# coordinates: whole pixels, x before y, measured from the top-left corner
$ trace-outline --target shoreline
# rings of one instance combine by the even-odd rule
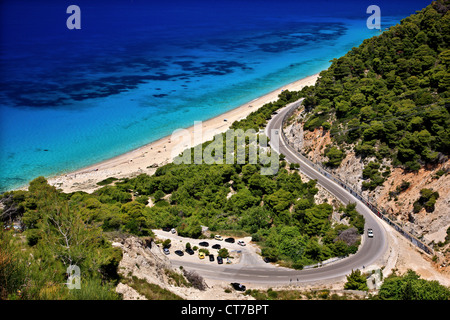
[[[48,183],[56,187],[66,193],[81,191],[90,193],[101,187],[95,183],[113,177],[120,179],[127,177],[131,178],[143,173],[153,175],[157,168],[168,163],[172,162],[171,152],[174,145],[179,147],[179,143],[173,143],[171,139],[172,135],[168,135],[138,148],[103,161],[70,172],[47,177]],[[187,128],[179,128],[187,131],[190,135],[191,139],[191,146],[213,139],[214,135],[225,132],[231,125],[235,121],[241,120],[246,117],[252,112],[257,110],[267,103],[277,100],[281,90],[297,91],[306,86],[314,85],[319,76],[319,72],[288,84],[250,101],[238,107],[223,113],[217,116],[201,122],[202,126],[202,136],[201,142],[196,141],[192,141],[194,125]],[[27,189],[29,184],[19,189]]]

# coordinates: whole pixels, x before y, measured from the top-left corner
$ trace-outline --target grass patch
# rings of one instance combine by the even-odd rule
[[[168,290],[161,287],[155,284],[148,283],[146,280],[137,278],[136,276],[132,276],[132,278],[123,279],[123,282],[128,285],[134,289],[140,294],[145,296],[149,300],[184,300],[184,299]]]
[[[114,177],[110,177],[108,178],[103,180],[96,183],[99,186],[103,186],[108,185],[115,181],[119,180],[119,179]]]
[[[175,285],[179,287],[183,286],[186,287],[191,287],[192,285],[193,284],[189,283],[183,275],[176,272],[168,269],[164,269],[165,274],[168,276],[170,283]]]
[[[245,295],[249,295],[258,300],[338,300],[359,299],[357,296],[353,297],[345,293],[338,294],[334,293],[331,294],[330,290],[325,289],[323,290],[309,290],[305,291],[297,290],[273,290],[272,288],[266,289],[268,290],[248,289],[245,293]]]
[[[222,229],[220,230],[216,230],[213,232],[211,232],[215,234],[213,235],[220,235],[223,237],[231,237],[240,238],[247,237],[251,236],[251,234],[243,230],[230,230]]]

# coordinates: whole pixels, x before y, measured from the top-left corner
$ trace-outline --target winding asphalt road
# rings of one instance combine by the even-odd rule
[[[264,284],[274,284],[307,283],[340,278],[351,273],[352,270],[361,269],[370,265],[382,256],[388,248],[386,233],[380,219],[374,215],[368,207],[342,187],[312,167],[296,152],[290,146],[285,144],[281,136],[282,124],[284,115],[301,104],[301,99],[283,108],[269,121],[265,131],[270,139],[272,148],[278,149],[279,153],[284,154],[288,163],[300,163],[300,170],[311,179],[316,179],[318,183],[345,204],[351,202],[357,204],[356,210],[365,217],[365,232],[363,236],[362,243],[357,253],[341,260],[321,267],[302,270],[295,270],[264,263],[261,258],[255,258],[255,254],[249,254],[243,247],[243,254],[240,263],[229,265],[221,265],[190,262],[179,259],[171,261],[173,265],[196,271],[205,278],[249,284],[255,283]],[[367,238],[367,228],[373,228],[374,238]],[[275,141],[280,141],[277,148]]]

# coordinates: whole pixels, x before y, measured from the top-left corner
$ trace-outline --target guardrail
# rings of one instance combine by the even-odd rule
[[[324,266],[341,260],[346,258],[345,256],[343,257],[337,257],[331,258],[327,260],[311,265],[304,266],[303,269],[306,270],[306,269],[319,268]]]
[[[283,117],[282,121],[281,136],[286,146],[300,158],[318,171],[323,175],[331,179],[337,183],[366,205],[378,217],[386,222],[413,244],[429,255],[434,255],[434,250],[427,245],[423,243],[414,236],[405,230],[395,222],[388,218],[385,209],[380,209],[370,202],[370,198],[364,198],[364,196],[330,172],[320,163],[315,163],[310,160],[301,154],[299,150],[297,150],[291,145],[284,132],[284,126],[286,121],[296,110],[299,104],[293,104]]]

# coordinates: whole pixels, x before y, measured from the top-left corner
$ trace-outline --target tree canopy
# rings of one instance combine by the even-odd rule
[[[327,148],[323,154],[329,159],[325,164],[331,167],[338,167],[345,155],[342,150],[353,148],[355,152],[363,158],[375,156],[380,163],[384,159],[391,160],[394,166],[402,166],[405,170],[416,171],[423,165],[435,163],[444,156],[448,156],[450,148],[450,71],[449,25],[450,17],[448,0],[440,0],[434,2],[422,10],[406,18],[380,35],[363,41],[361,45],[352,49],[343,57],[333,60],[329,69],[322,71],[315,86],[303,88],[302,93],[306,96],[305,103],[308,112],[304,127],[307,131],[320,127],[328,131],[331,123],[332,146]],[[384,178],[381,173],[377,175],[373,174],[367,175],[364,187],[372,189],[384,182]]]

